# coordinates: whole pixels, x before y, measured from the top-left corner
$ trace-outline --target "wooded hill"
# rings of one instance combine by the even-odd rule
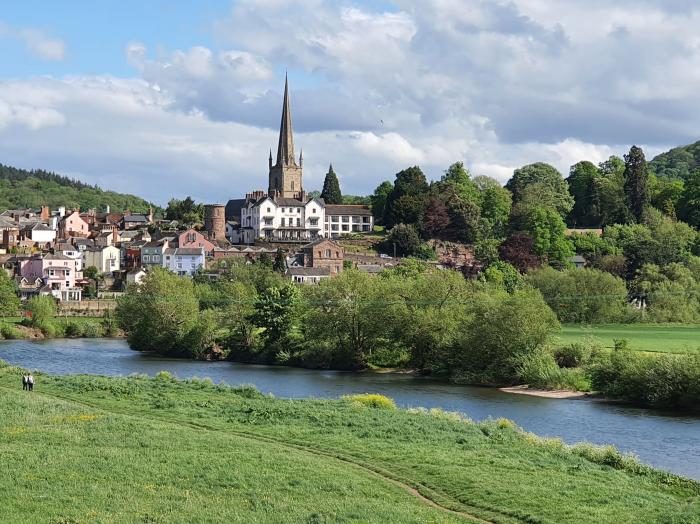
[[[92,208],[103,211],[107,205],[114,211],[128,209],[138,212],[145,212],[152,204],[141,198],[134,195],[102,190],[97,185],[90,185],[52,172],[41,170],[24,170],[0,164],[0,210],[30,207],[38,207],[45,205],[55,208],[61,206],[65,206],[69,208],[79,207],[84,210]],[[154,210],[159,209],[154,204]]]
[[[650,171],[661,177],[687,180],[692,172],[700,168],[700,140],[690,145],[677,147],[655,157],[649,164]]]

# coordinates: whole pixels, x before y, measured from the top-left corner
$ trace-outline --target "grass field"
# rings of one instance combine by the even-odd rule
[[[616,339],[627,339],[631,348],[639,351],[677,353],[700,353],[700,325],[691,325],[615,324],[590,326],[574,325],[563,325],[561,333],[557,336],[560,342],[565,344],[591,337],[601,342],[605,347],[612,348]]]
[[[52,377],[39,375],[34,393],[21,392],[18,368],[0,368],[0,453],[3,471],[0,480],[3,503],[0,518],[7,521],[68,522],[448,522],[700,522],[700,484],[640,466],[611,450],[572,451],[556,441],[547,441],[525,434],[504,420],[476,424],[442,412],[417,412],[374,408],[348,401],[280,400],[261,395],[251,388],[231,388],[200,380],[174,381],[164,375],[158,378]]]

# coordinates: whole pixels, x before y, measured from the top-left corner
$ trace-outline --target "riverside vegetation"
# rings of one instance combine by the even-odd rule
[[[700,484],[646,466],[610,447],[567,446],[557,439],[543,439],[524,432],[505,418],[475,423],[457,414],[436,410],[400,410],[381,395],[356,396],[335,400],[281,400],[263,395],[250,386],[228,387],[203,379],[177,380],[163,371],[155,377],[37,376],[37,386],[31,395],[17,387],[22,370],[0,363],[0,441],[5,452],[5,474],[0,478],[5,516],[56,522],[165,522],[169,521],[302,522],[358,521],[367,522],[461,522],[465,521],[514,522],[700,522]],[[35,497],[36,484],[42,484],[42,497]]]
[[[656,406],[692,408],[700,402],[700,355],[646,354],[633,351],[622,340],[611,350],[591,341],[557,344],[555,336],[560,328],[559,319],[537,286],[537,272],[513,280],[466,280],[458,272],[437,270],[422,262],[412,261],[373,277],[351,269],[316,286],[294,286],[272,269],[271,264],[263,260],[253,265],[229,261],[217,281],[185,280],[158,268],[150,273],[139,288],[130,290],[120,300],[115,314],[133,349],[189,358],[211,358],[212,354],[239,361],[353,370],[371,367],[406,367],[462,383],[502,386],[527,383],[534,387],[599,391],[610,397]],[[612,314],[610,302],[587,304],[587,310]],[[597,270],[571,270],[570,279],[586,279]],[[622,298],[613,302],[621,314],[633,314]]]

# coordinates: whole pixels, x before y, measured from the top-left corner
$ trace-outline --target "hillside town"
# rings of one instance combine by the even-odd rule
[[[286,79],[276,160],[269,154],[268,190],[256,189],[246,192],[244,198],[232,199],[225,204],[206,204],[203,224],[189,225],[155,216],[152,208],[146,213],[109,209],[52,208],[47,207],[0,210],[0,263],[16,283],[22,299],[44,294],[64,303],[80,302],[85,298],[115,297],[134,284],[138,284],[152,267],[163,267],[182,277],[205,273],[215,279],[217,268],[227,259],[244,258],[249,264],[262,257],[284,257],[284,274],[292,281],[301,284],[316,283],[339,274],[346,267],[354,267],[371,274],[393,264],[392,258],[374,253],[348,253],[338,239],[372,234],[375,221],[370,208],[364,205],[325,204],[323,198],[306,193],[303,182],[303,152],[295,156],[289,88]]]

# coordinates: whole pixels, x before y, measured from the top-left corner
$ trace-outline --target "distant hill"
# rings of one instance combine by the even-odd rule
[[[46,205],[54,209],[60,206],[65,206],[69,208],[79,207],[83,210],[94,208],[99,211],[104,210],[107,205],[114,211],[128,209],[138,212],[144,212],[148,210],[150,203],[139,197],[132,195],[103,190],[97,187],[63,176],[43,170],[33,170],[29,171],[0,164],[0,210],[30,207],[34,208]],[[160,209],[154,205],[154,211]]]
[[[700,168],[700,141],[692,144],[675,148],[670,150],[655,157],[649,164],[650,169],[658,176],[675,179],[687,179],[692,172]]]

